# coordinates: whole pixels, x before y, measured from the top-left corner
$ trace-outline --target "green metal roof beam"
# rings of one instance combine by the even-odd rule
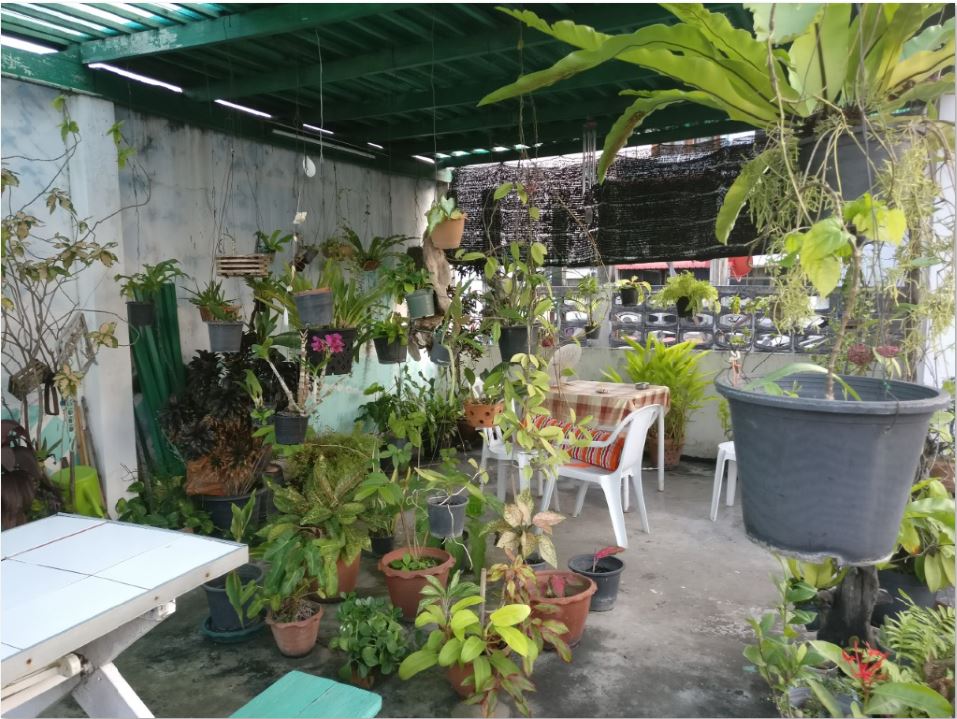
[[[436,88],[434,98],[431,90],[384,96],[355,103],[343,104],[325,108],[325,119],[327,123],[338,122],[379,116],[460,105],[470,105],[474,107],[483,96],[516,79],[514,74],[497,78],[487,78],[482,82],[469,85],[459,85],[453,88]],[[611,84],[622,84],[634,89],[640,89],[640,83],[651,78],[661,78],[658,74],[624,62],[607,64],[547,87],[542,88],[536,92],[536,97],[555,92],[562,92]],[[307,116],[314,116],[318,111],[317,107],[303,112]]]
[[[223,16],[214,19],[194,21],[181,26],[172,26],[134,33],[126,36],[91,41],[81,44],[81,58],[84,63],[107,62],[144,55],[190,49],[218,43],[274,35],[306,28],[342,22],[397,10],[405,5],[372,3],[368,4],[300,4],[292,3],[272,6],[244,13]]]
[[[629,147],[710,137],[752,129],[753,127],[741,122],[726,119],[720,121],[633,135],[627,144]],[[523,159],[522,151],[512,150],[505,152],[445,158],[436,162],[442,168],[513,161]],[[581,141],[575,141],[544,144],[540,147],[524,151],[527,159],[542,158],[579,153],[582,151]]]
[[[418,43],[404,47],[390,47],[377,52],[344,60],[314,64],[303,67],[285,67],[273,71],[226,80],[206,88],[188,88],[187,93],[199,100],[221,97],[234,99],[292,88],[299,85],[344,82],[375,73],[392,72],[418,66],[451,62],[487,54],[495,55],[516,51],[520,31],[518,23],[511,22],[469,37],[438,41],[434,43]],[[575,15],[576,22],[609,30],[662,20],[668,17],[658,5],[630,6],[624,4],[596,8],[588,8]],[[541,33],[527,32],[524,38],[524,48],[546,45],[567,49],[567,46]]]

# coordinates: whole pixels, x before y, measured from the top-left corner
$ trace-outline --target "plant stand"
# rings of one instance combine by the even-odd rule
[[[879,584],[876,566],[851,566],[842,582],[827,593],[821,593],[826,597],[830,595],[830,605],[822,611],[822,625],[816,636],[819,640],[828,641],[843,647],[850,646],[852,638],[856,637],[861,643],[868,643],[873,647],[877,646],[876,633],[871,624],[871,618],[878,596]]]

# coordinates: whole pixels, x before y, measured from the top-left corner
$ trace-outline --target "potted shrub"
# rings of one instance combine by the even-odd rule
[[[653,296],[655,303],[666,307],[674,305],[680,318],[691,318],[705,307],[718,300],[718,292],[708,281],[696,279],[693,273],[685,271],[667,278],[665,286]]]
[[[624,338],[630,349],[625,354],[624,372],[629,383],[646,382],[652,385],[668,386],[670,393],[670,405],[664,420],[665,434],[665,469],[672,469],[678,465],[683,447],[687,425],[693,413],[702,407],[704,402],[713,398],[706,396],[711,384],[711,377],[703,372],[700,365],[708,351],[696,351],[693,341],[667,345],[650,335],[643,346],[629,338]],[[625,381],[616,369],[608,369],[605,374],[615,382]],[[657,436],[654,427],[648,437]],[[649,441],[650,448],[657,446],[655,442]]]
[[[300,533],[290,530],[282,531],[267,525],[266,529],[272,537],[262,548],[262,558],[270,564],[261,585],[251,582],[240,587],[232,596],[234,608],[238,611],[247,603],[246,617],[258,616],[263,610],[267,610],[266,623],[270,628],[280,653],[288,657],[301,657],[310,654],[316,643],[324,606],[307,598],[316,592],[318,577],[310,574],[310,567],[318,566],[321,561],[320,550],[312,540]]]
[[[622,306],[634,306],[640,304],[644,301],[645,297],[651,294],[651,285],[647,282],[640,280],[635,277],[618,280],[617,286]]]
[[[504,389],[501,379],[503,375],[501,371],[484,372],[480,383],[475,380],[474,372],[470,371],[466,374],[471,380],[467,386],[467,396],[464,401],[463,408],[466,423],[471,427],[478,429],[485,429],[493,427],[498,416],[504,409]]]
[[[563,638],[569,647],[575,647],[580,641],[584,631],[592,596],[598,591],[594,580],[572,571],[546,569],[536,574],[537,595],[533,601],[532,607],[543,619],[548,618],[563,623],[568,629]],[[542,604],[551,607],[551,611],[541,610]]]
[[[817,631],[820,627],[820,615],[829,590],[841,583],[847,572],[847,568],[839,568],[834,560],[829,558],[820,562],[812,563],[790,558],[785,563],[789,584],[793,589],[799,586],[803,588],[810,587],[816,592],[811,598],[804,600],[795,600],[795,609],[804,613],[810,621],[804,623],[805,629],[809,631]],[[796,593],[804,589],[795,589]]]
[[[222,641],[231,641],[253,634],[261,628],[263,619],[262,612],[254,613],[249,612],[253,600],[251,587],[257,586],[264,574],[262,568],[253,563],[248,563],[229,573],[203,584],[209,610],[209,617],[204,626],[205,633],[212,638]],[[229,536],[232,541],[242,543],[247,542],[247,534],[256,504],[255,499],[249,499],[243,507],[233,504]],[[247,587],[243,597],[243,586]]]
[[[405,629],[399,621],[400,615],[398,610],[390,606],[385,599],[378,597],[359,598],[351,593],[338,608],[337,617],[339,624],[338,634],[330,642],[330,649],[344,651],[348,658],[339,671],[340,678],[368,689],[372,688],[377,675],[389,675],[397,671],[401,663],[409,653],[409,644]]]
[[[458,248],[461,243],[466,215],[457,207],[455,198],[446,195],[436,199],[426,214],[427,223],[426,236],[430,238],[436,248],[445,250]]]
[[[318,566],[319,585],[326,596],[332,599],[354,591],[358,576],[361,551],[370,548],[368,525],[358,520],[366,513],[366,505],[357,499],[359,488],[371,470],[377,443],[373,437],[357,433],[349,434],[331,434],[319,435],[295,449],[289,456],[285,487],[272,486],[275,504],[280,513],[273,523],[273,531],[293,531],[305,537],[318,549],[321,562]]]
[[[404,493],[399,481],[400,472],[398,467],[393,467],[390,477],[383,471],[373,471],[362,482],[355,495],[356,501],[363,502],[367,508],[363,518],[369,528],[372,554],[380,557],[394,550],[394,539],[398,514],[404,507]],[[406,476],[406,484],[408,481],[409,469]]]
[[[757,542],[796,554],[834,556],[849,564],[872,563],[891,554],[931,415],[948,401],[937,389],[885,378],[839,377],[836,366],[844,353],[848,327],[859,313],[863,282],[904,320],[904,344],[915,352],[935,339],[923,334],[937,302],[953,307],[952,227],[934,220],[941,189],[928,169],[949,152],[950,141],[935,131],[938,100],[952,89],[949,75],[940,75],[953,64],[953,39],[949,26],[934,25],[944,6],[867,6],[854,13],[849,3],[808,9],[792,5],[753,6],[754,34],[731,27],[720,15],[688,5],[669,5],[679,24],[646,28],[657,44],[654,50],[641,49],[641,37],[607,37],[589,49],[604,61],[627,51],[629,61],[680,79],[690,89],[642,91],[610,132],[598,170],[599,179],[633,130],[653,111],[682,100],[715,107],[768,133],[764,150],[745,165],[725,196],[714,228],[719,241],[725,243],[745,203],[762,236],[772,240],[767,252],[783,255],[775,287],[825,297],[842,284],[843,308],[823,375],[788,371],[746,384],[736,377],[716,385],[730,403],[740,474],[770,480],[743,484],[742,499],[746,530]],[[569,61],[563,60],[548,71],[536,73],[482,100],[497,101],[568,77]],[[915,257],[941,257],[945,268],[934,290],[911,267]],[[660,43],[691,33],[702,40],[696,50],[658,50]],[[542,31],[559,32],[530,14],[508,11]],[[745,65],[727,65],[723,48],[734,47]],[[573,33],[562,24],[561,37],[585,37],[584,28]],[[858,511],[862,496],[871,500],[866,511]],[[739,70],[759,82],[740,82]],[[930,335],[938,335],[944,326],[931,324]],[[870,256],[885,257],[880,263],[864,262]],[[910,363],[909,379],[916,379],[915,363]],[[805,162],[793,161],[800,150]]]
[[[604,315],[607,311],[608,300],[606,288],[598,284],[598,279],[592,274],[579,281],[578,285],[566,297],[566,301],[586,316],[585,339],[597,339],[599,334]]]
[[[393,605],[400,609],[405,620],[412,621],[416,618],[422,590],[433,579],[443,586],[447,582],[450,569],[454,564],[454,558],[447,552],[440,549],[418,546],[414,541],[412,546],[398,548],[384,555],[380,560],[378,566],[385,576],[389,595]]]
[[[268,235],[259,229],[255,233],[256,242],[255,249],[255,253],[273,257],[289,243],[293,240],[293,234],[282,234],[282,230],[277,229]]]
[[[170,283],[178,277],[187,277],[179,268],[177,259],[169,259],[154,265],[145,264],[141,272],[130,275],[116,274],[113,279],[120,284],[121,294],[128,298],[127,305],[128,320],[131,326],[140,327],[153,325],[155,314],[153,298],[165,284]]]
[[[551,536],[553,527],[566,519],[563,515],[550,511],[534,512],[534,502],[530,490],[526,490],[517,495],[513,504],[506,505],[501,518],[491,524],[490,530],[497,533],[498,538],[495,545],[505,551],[508,556],[521,558],[525,563],[534,568],[544,569],[548,565],[557,569],[557,553]]]
[[[427,508],[429,529],[432,536],[444,539],[461,536],[464,530],[466,508],[470,496],[482,497],[482,490],[472,482],[473,478],[459,469],[453,457],[449,457],[439,471],[419,467],[415,470],[425,482],[430,495],[427,499]],[[475,476],[484,479],[484,473],[473,460],[469,460],[476,472]]]
[[[409,323],[405,317],[393,311],[386,319],[376,322],[372,327],[373,341],[380,364],[395,364],[404,362],[407,356],[409,333]]]
[[[209,515],[206,511],[198,507],[193,498],[185,492],[185,479],[181,476],[145,475],[126,486],[126,491],[134,495],[128,499],[122,498],[116,502],[116,516],[119,521],[182,531],[204,535],[212,534],[215,528]]]
[[[227,300],[220,281],[209,281],[203,289],[188,290],[193,296],[188,299],[190,303],[199,309],[201,320],[205,322],[216,320],[229,320],[237,316],[240,309],[234,304],[235,300]]]
[[[431,276],[427,268],[423,267],[417,267],[415,262],[410,256],[405,255],[393,266],[385,269],[383,273],[383,286],[388,296],[394,298],[400,302],[405,300],[408,310],[409,319],[416,319],[434,316],[436,312],[434,293]]]
[[[612,546],[603,548],[592,554],[576,555],[569,559],[568,568],[574,572],[590,579],[595,583],[597,589],[590,602],[590,611],[610,611],[614,607],[617,597],[621,574],[624,568],[624,562],[614,555],[625,551],[623,547]]]
[[[370,241],[368,248],[364,247],[361,240],[356,232],[347,226],[343,226],[342,231],[345,239],[352,251],[349,260],[352,266],[361,271],[371,272],[377,270],[384,262],[398,255],[394,248],[402,246],[408,238],[403,235],[394,235],[386,237],[374,236]]]

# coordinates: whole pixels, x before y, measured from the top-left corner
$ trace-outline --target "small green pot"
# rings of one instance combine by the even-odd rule
[[[430,288],[423,288],[415,291],[406,296],[406,301],[410,319],[415,319],[434,316],[436,312],[434,297],[434,291]]]

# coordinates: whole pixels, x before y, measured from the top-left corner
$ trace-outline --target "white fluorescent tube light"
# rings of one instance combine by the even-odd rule
[[[182,93],[183,89],[178,86],[135,73],[129,71],[118,67],[103,63],[93,63],[87,66],[89,69],[102,69],[138,82],[149,85],[160,87],[178,93]]]
[[[335,134],[334,132],[320,127],[305,123],[302,124],[303,128],[304,128],[324,134],[332,136]]]
[[[271,114],[221,99],[215,99],[214,102],[223,106],[250,114],[256,116],[266,118],[272,118]]]
[[[305,142],[338,151],[352,154],[366,158],[375,159],[375,155],[336,143],[332,143],[322,139],[273,128],[272,133],[279,136],[298,141]]]

